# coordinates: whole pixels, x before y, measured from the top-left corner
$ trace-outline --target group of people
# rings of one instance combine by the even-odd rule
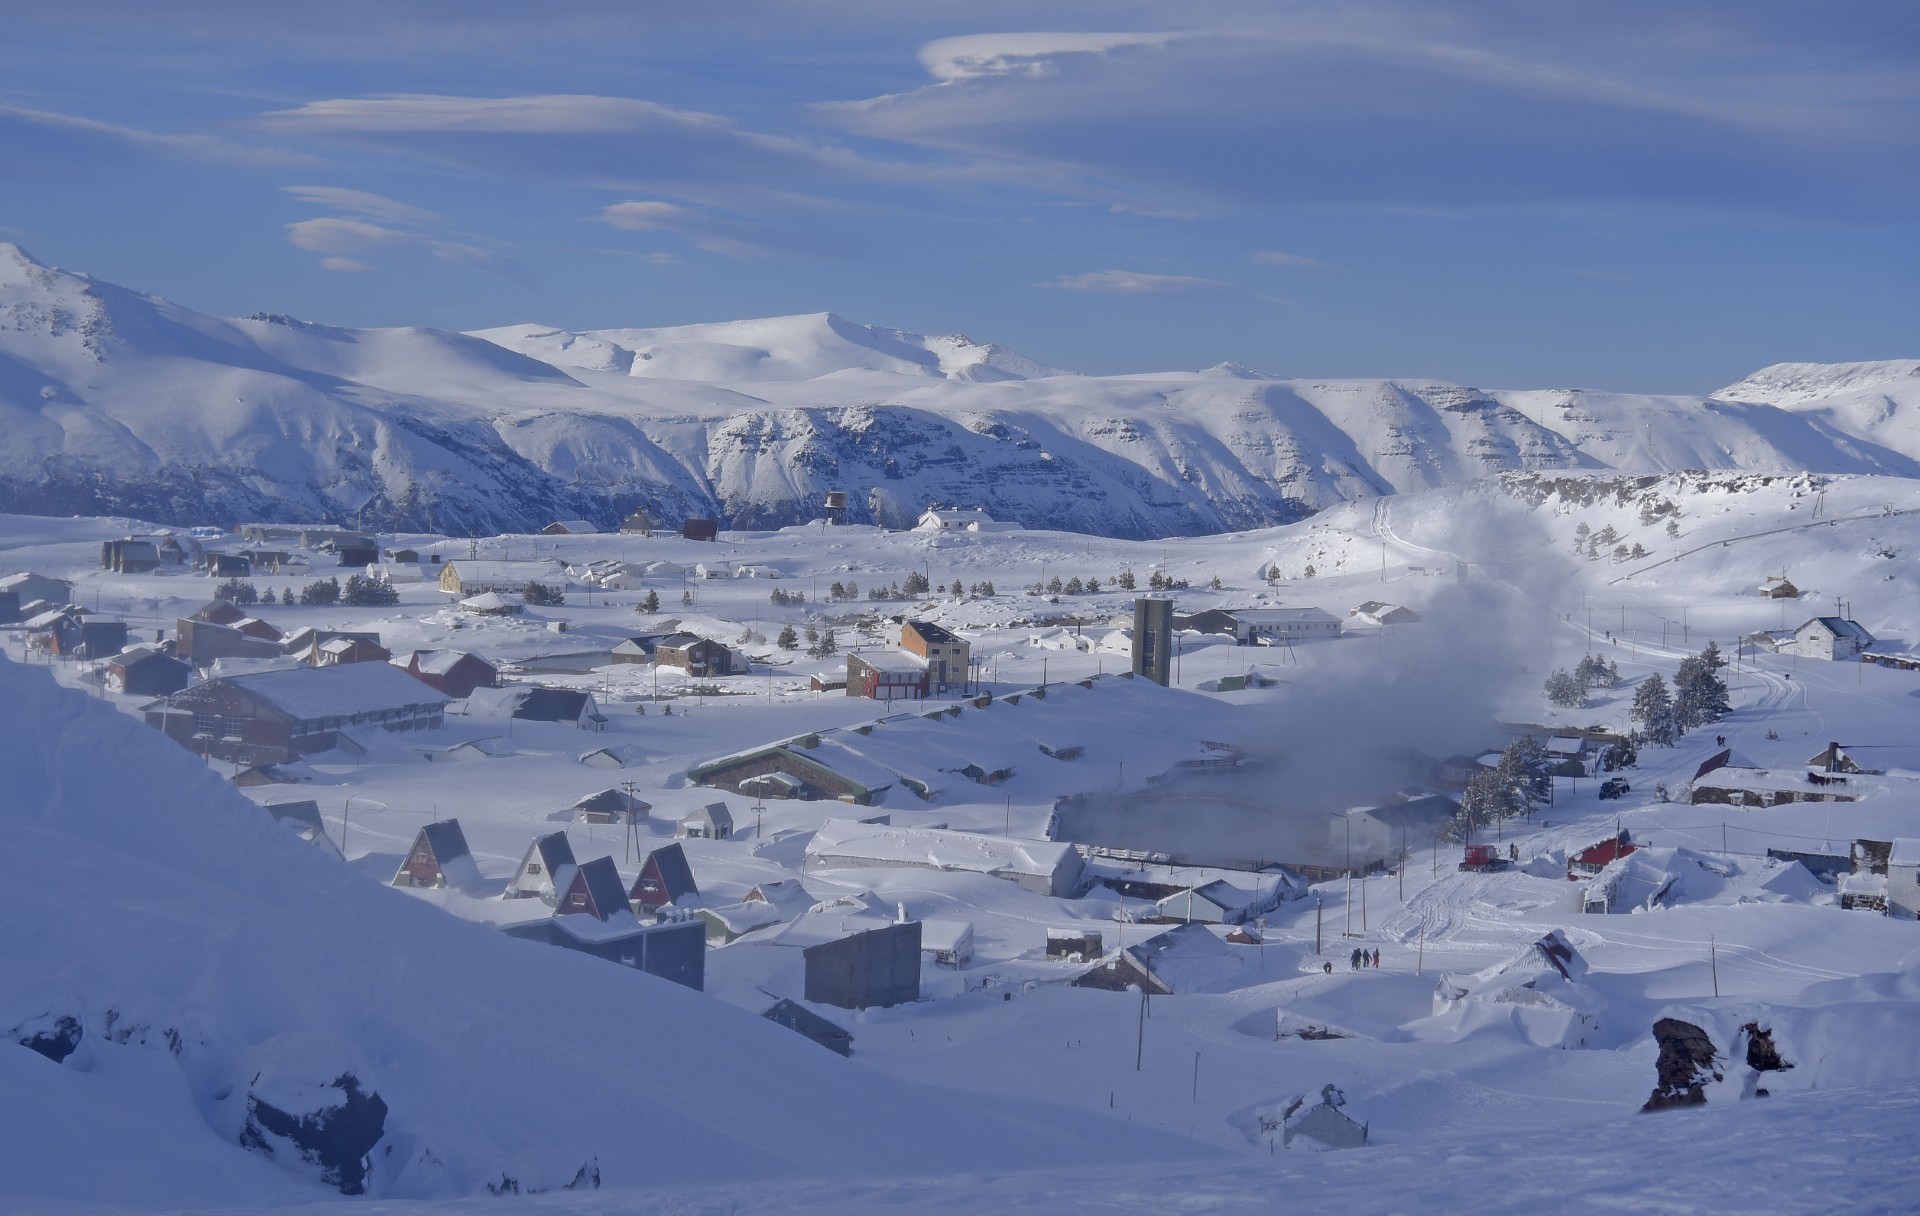
[[[1364,967],[1378,968],[1380,964],[1380,953],[1377,948],[1372,950],[1357,948],[1351,952],[1351,970],[1358,970]]]

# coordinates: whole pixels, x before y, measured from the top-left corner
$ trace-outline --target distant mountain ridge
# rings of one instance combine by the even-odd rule
[[[1578,390],[1482,390],[1439,381],[1280,379],[1227,363],[1207,371],[1101,377],[1066,374],[993,344],[857,324],[828,313],[671,327],[570,331],[528,324],[462,334],[427,328],[348,329],[264,313],[229,321],[37,262],[12,244],[0,247],[0,510],[42,514],[128,514],[174,525],[278,517],[457,533],[535,530],[553,518],[582,517],[610,526],[637,506],[664,522],[711,515],[736,528],[771,528],[815,519],[828,488],[852,493],[851,519],[904,525],[930,502],[976,504],[1026,525],[1132,537],[1198,534],[1286,523],[1340,502],[1519,471],[1716,469],[1920,475],[1920,361],[1769,367],[1711,397],[1630,395]]]

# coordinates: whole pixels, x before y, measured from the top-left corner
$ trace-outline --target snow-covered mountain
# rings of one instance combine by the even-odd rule
[[[226,321],[35,261],[14,245],[0,248],[0,511],[129,514],[178,524],[256,518],[322,519],[449,532],[530,530],[561,516],[612,523],[639,505],[664,522],[713,514],[735,527],[769,528],[813,519],[828,488],[851,491],[854,520],[902,524],[931,502],[982,504],[1003,519],[1112,536],[1197,534],[1287,522],[1346,500],[1425,489],[1512,471],[1724,469],[1920,475],[1920,383],[1915,362],[1772,368],[1707,399],[1574,391],[1486,391],[1432,380],[1280,380],[1230,365],[1194,372],[1102,377],[1068,375],[991,344],[860,325],[826,314],[675,327],[571,332],[532,324],[463,334],[428,329],[344,330],[266,314]]]

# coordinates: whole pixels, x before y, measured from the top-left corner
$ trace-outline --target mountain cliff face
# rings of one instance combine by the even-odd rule
[[[1773,367],[1711,398],[1631,396],[1570,390],[1491,392],[1427,380],[1286,381],[1227,365],[1201,372],[1107,377],[1071,376],[990,344],[855,324],[829,314],[674,327],[574,333],[530,324],[464,335],[429,329],[351,330],[264,314],[228,321],[36,262],[15,246],[0,245],[0,510],[43,514],[116,513],[181,524],[257,519],[329,520],[457,533],[531,530],[562,516],[613,523],[637,506],[664,522],[713,514],[735,527],[771,528],[815,519],[827,489],[850,491],[853,520],[905,524],[930,502],[976,505],[1023,524],[1131,537],[1195,534],[1283,523],[1349,499],[1425,489],[1505,472],[1569,469],[1799,469],[1920,476],[1920,380],[1914,363]]]

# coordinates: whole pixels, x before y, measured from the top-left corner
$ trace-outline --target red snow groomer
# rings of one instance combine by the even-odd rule
[[[1464,857],[1458,868],[1463,871],[1488,872],[1505,868],[1510,863],[1496,852],[1496,846],[1492,844],[1470,844],[1465,847]]]

